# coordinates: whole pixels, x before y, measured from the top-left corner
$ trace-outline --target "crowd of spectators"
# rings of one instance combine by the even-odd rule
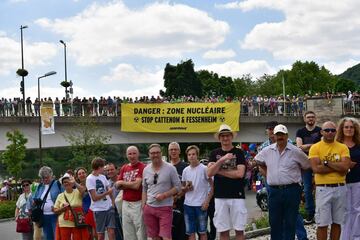
[[[76,97],[72,99],[61,98],[61,100],[57,97],[53,100],[51,97],[32,100],[29,96],[25,102],[25,107],[23,100],[19,98],[0,98],[0,117],[17,116],[23,116],[25,111],[25,116],[39,116],[41,104],[52,104],[56,116],[120,116],[121,103],[177,103],[200,102],[212,103],[237,102],[241,102],[241,114],[251,116],[274,115],[280,115],[301,116],[306,109],[306,100],[310,98],[327,98],[330,105],[334,96],[343,98],[345,113],[357,113],[360,108],[360,93],[348,91],[347,95],[344,93],[332,94],[329,93],[299,96],[292,96],[288,95],[284,98],[282,95],[278,96],[266,96],[258,95],[237,97],[215,96],[198,97],[194,96],[168,97],[152,96],[134,97],[136,98],[126,97],[121,98],[116,96],[100,97],[99,99],[95,97],[83,98]]]

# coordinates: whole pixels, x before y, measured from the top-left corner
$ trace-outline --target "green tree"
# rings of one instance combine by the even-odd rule
[[[18,178],[19,174],[22,170],[22,165],[23,165],[26,154],[26,149],[25,145],[28,141],[24,136],[19,130],[14,130],[6,133],[7,140],[11,143],[6,147],[6,150],[2,153],[1,157],[2,161],[6,166],[7,172],[13,175],[17,178]]]
[[[305,61],[307,62],[296,61],[292,66],[292,70],[282,71],[281,72],[285,80],[286,92],[292,95],[296,95],[313,94],[317,92],[320,93],[329,91],[331,92],[335,91],[336,77],[331,74],[324,66],[320,67],[319,68],[318,64],[312,61],[311,62]]]
[[[198,79],[201,81],[204,95],[208,96],[212,96],[213,95],[218,96],[222,95],[222,96],[226,97],[228,96],[233,97],[236,95],[236,91],[233,79],[230,77],[221,76],[219,77],[217,73],[210,72],[206,70],[201,70],[197,72]]]
[[[250,74],[246,74],[239,78],[234,79],[234,85],[236,92],[236,96],[249,96],[255,93],[255,84],[252,80],[252,78]]]
[[[254,87],[255,91],[256,94],[264,96],[276,96],[281,94],[282,92],[282,78],[280,77],[264,74],[264,75],[258,78],[256,82]]]
[[[354,91],[356,91],[358,87],[356,83],[353,81],[348,79],[338,78],[338,79],[335,86],[335,92],[341,92],[345,93],[349,91],[349,90],[353,92]]]
[[[201,97],[202,95],[202,82],[198,79],[194,69],[194,64],[191,59],[187,61],[183,61],[176,66],[170,65],[172,64],[167,63],[164,71],[164,86],[167,90],[163,93],[165,97],[166,96],[170,96],[175,95],[173,96],[177,97],[184,95],[190,96],[189,95]]]
[[[108,143],[111,138],[111,136],[104,133],[101,129],[93,117],[83,117],[77,119],[77,122],[73,128],[69,133],[64,135],[65,140],[70,143],[72,151],[73,157],[70,161],[70,166],[81,166],[88,167],[91,161],[95,156],[104,157],[106,153],[106,143]]]

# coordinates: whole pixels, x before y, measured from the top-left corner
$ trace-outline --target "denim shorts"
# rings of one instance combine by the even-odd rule
[[[184,205],[184,214],[186,229],[186,235],[190,235],[197,232],[201,234],[207,232],[207,211],[203,211],[200,206],[192,206]]]

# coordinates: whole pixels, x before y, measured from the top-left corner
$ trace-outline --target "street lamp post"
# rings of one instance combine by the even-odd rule
[[[24,65],[23,48],[23,29],[28,28],[28,26],[22,26],[22,24],[20,28],[21,32],[21,56],[22,66],[22,70],[24,70]],[[23,106],[22,111],[23,111],[22,113],[24,117],[25,115],[25,101],[26,103],[25,95],[25,91],[24,76],[22,76],[21,89],[22,89],[23,99]]]
[[[38,124],[39,142],[39,152],[40,168],[42,165],[42,143],[41,128],[41,110],[40,112],[38,116]],[[40,79],[43,78],[56,74],[56,72],[55,71],[51,71],[39,77],[38,78],[38,87],[37,85],[38,91],[38,95],[39,105],[40,111],[41,109],[40,94]]]
[[[63,44],[64,48],[64,55],[65,71],[65,82],[67,82],[67,62],[66,51],[67,53],[66,48],[66,43],[62,40],[58,41]],[[68,91],[66,86],[65,88],[65,97],[67,101],[68,98]]]

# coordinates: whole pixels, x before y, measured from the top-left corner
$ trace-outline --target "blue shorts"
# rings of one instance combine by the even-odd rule
[[[185,205],[184,206],[184,214],[186,229],[186,235],[190,235],[197,232],[200,234],[206,233],[207,231],[207,211],[205,211],[201,210],[201,207],[196,207]]]

